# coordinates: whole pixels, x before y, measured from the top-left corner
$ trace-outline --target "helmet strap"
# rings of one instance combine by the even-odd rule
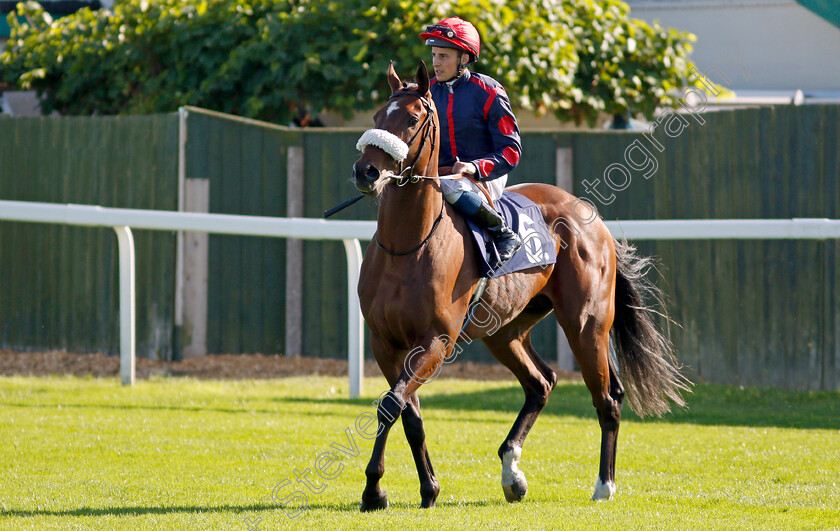
[[[462,61],[462,57],[467,53],[463,51],[459,51],[458,60],[458,71],[456,77],[460,77],[463,73],[464,69],[470,64],[470,62],[464,63]],[[470,56],[468,56],[469,60]]]

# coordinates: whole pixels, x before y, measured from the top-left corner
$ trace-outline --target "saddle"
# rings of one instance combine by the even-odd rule
[[[534,267],[543,267],[556,263],[555,245],[550,230],[546,225],[539,209],[535,203],[525,196],[517,193],[505,191],[502,196],[493,206],[505,219],[509,227],[518,234],[522,241],[522,246],[511,259],[495,269],[490,265],[498,262],[498,254],[491,238],[485,231],[469,218],[465,218],[473,236],[480,260],[482,278],[492,278]]]

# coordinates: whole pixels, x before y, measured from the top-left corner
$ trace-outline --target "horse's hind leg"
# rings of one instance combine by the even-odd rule
[[[615,491],[615,467],[617,439],[624,391],[610,360],[609,339],[615,312],[615,293],[616,271],[613,239],[604,225],[594,223],[581,234],[559,233],[570,246],[559,254],[547,290],[553,304],[557,320],[565,332],[597,411],[601,432],[601,446],[599,472],[592,500],[604,500],[611,498]]]
[[[604,407],[598,410],[599,420],[602,430],[601,455],[599,467],[599,475],[592,500],[609,500],[615,492],[615,468],[617,449],[617,439],[623,401],[625,391],[614,369],[612,362],[609,362],[610,387],[609,391],[610,401],[603,401]]]
[[[618,431],[624,394],[624,389],[615,371],[609,355],[609,327],[605,328],[598,318],[591,318],[579,333],[565,327],[567,337],[580,367],[582,375],[591,395],[597,412],[602,434],[600,453],[599,473],[592,499],[596,501],[610,499],[615,492],[615,467]]]
[[[524,440],[547,402],[549,396],[556,383],[556,375],[540,358],[531,345],[529,333],[530,329],[545,313],[538,315],[522,315],[493,335],[482,339],[496,359],[511,370],[517,378],[525,391],[525,402],[510,431],[499,449],[498,453],[502,461],[502,485],[506,500],[510,502],[522,501],[527,491],[527,483],[524,475],[518,468]]]

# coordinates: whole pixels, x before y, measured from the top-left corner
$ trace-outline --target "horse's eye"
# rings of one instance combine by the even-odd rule
[[[408,121],[410,127],[411,126],[416,126],[419,121],[419,119],[413,116],[411,116]]]

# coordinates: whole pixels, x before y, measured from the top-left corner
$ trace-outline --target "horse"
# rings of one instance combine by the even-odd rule
[[[657,311],[646,302],[660,293],[647,277],[652,259],[638,255],[631,245],[614,239],[596,211],[568,192],[547,184],[522,184],[506,188],[534,200],[552,234],[556,262],[548,267],[538,267],[490,279],[481,298],[498,323],[491,331],[478,318],[469,319],[470,299],[480,280],[479,263],[466,222],[441,195],[440,179],[455,177],[438,175],[439,124],[425,63],[419,62],[414,83],[403,83],[391,63],[387,75],[391,91],[389,101],[373,115],[375,128],[364,133],[357,146],[363,152],[353,166],[354,184],[363,195],[379,199],[376,234],[364,255],[358,287],[361,310],[370,333],[372,352],[391,389],[377,402],[378,426],[359,509],[364,512],[388,507],[387,493],[379,486],[384,473],[384,452],[389,431],[400,415],[420,480],[421,508],[434,507],[440,489],[427,449],[417,390],[439,373],[442,365],[452,360],[458,342],[480,338],[495,358],[511,371],[524,389],[525,401],[498,453],[502,463],[502,488],[507,502],[521,501],[527,493],[527,481],[519,466],[523,443],[557,383],[557,376],[531,345],[530,330],[553,311],[571,347],[590,395],[601,427],[600,464],[592,500],[609,500],[615,493],[615,466],[617,437],[624,399],[639,415],[668,413],[671,402],[684,407],[682,393],[690,383],[681,374],[670,343],[656,320]],[[611,330],[617,359],[610,356]]]

